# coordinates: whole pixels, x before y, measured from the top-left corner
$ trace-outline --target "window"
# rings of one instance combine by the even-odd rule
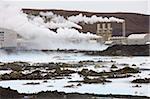
[[[4,36],[4,32],[1,32],[0,30],[0,36]]]
[[[4,34],[4,32],[0,31],[0,33]]]

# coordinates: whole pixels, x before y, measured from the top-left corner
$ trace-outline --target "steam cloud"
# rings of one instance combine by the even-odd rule
[[[72,16],[68,17],[68,20],[75,23],[83,22],[87,24],[92,24],[98,22],[114,22],[121,23],[125,21],[122,19],[117,18],[113,17],[107,18],[109,17],[99,17],[95,15],[94,15],[90,17],[88,17],[82,14],[78,14],[80,15]]]
[[[44,22],[46,21],[42,18],[44,17],[36,16],[29,16],[23,13],[21,9],[22,8],[15,7],[8,4],[3,3],[5,2],[0,2],[0,27],[10,29],[16,31],[22,38],[18,40],[19,43],[29,49],[71,49],[90,50],[102,50],[106,48],[107,48],[107,46],[97,43],[92,44],[87,41],[90,40],[88,39],[97,37],[98,36],[88,33],[81,33],[77,30],[73,28],[83,29],[82,28],[82,27],[77,24],[75,23],[77,23],[84,20],[85,22],[87,21],[83,18],[76,22],[72,20],[75,20],[73,19],[79,16],[74,17],[72,16],[67,19],[66,19],[62,16],[56,15],[50,12],[48,13],[42,13],[41,11],[40,15],[43,16],[49,17],[51,20],[48,22]],[[52,29],[57,29],[57,31],[56,32],[49,30]],[[97,17],[93,16],[91,17],[92,19],[96,18],[97,21]],[[91,23],[93,22],[88,21]],[[78,15],[81,16],[83,15]]]

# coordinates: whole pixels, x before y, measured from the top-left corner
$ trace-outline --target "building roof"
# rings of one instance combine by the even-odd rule
[[[114,36],[109,39],[126,39],[128,37],[118,36]]]
[[[105,43],[106,45],[110,45],[114,42],[112,41],[106,41]]]
[[[128,39],[144,39],[146,35],[147,36],[150,34],[132,34],[128,36]]]
[[[0,31],[10,31],[16,33],[16,31],[9,29],[5,28],[1,28],[0,26]]]

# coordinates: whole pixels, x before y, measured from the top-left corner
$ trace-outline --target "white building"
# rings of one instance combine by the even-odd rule
[[[0,28],[0,48],[12,48],[17,47],[17,33],[13,31],[8,29]]]
[[[111,42],[112,40],[112,44],[116,44],[121,45],[119,44],[123,45],[121,44],[127,44],[127,37],[119,36],[113,36],[115,37],[111,37],[110,40]]]
[[[148,34],[132,34],[128,36],[127,41],[128,45],[143,45],[148,43],[149,41],[150,43],[150,34],[146,33]]]
[[[91,38],[87,41],[89,41],[89,43],[104,43],[103,37],[99,36]]]

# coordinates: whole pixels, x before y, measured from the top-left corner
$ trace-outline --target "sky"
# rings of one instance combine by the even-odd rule
[[[3,0],[3,2],[7,2],[13,5],[15,5],[19,6],[23,8],[32,8],[49,9],[56,9],[73,10],[85,11],[102,12],[131,12],[136,13],[149,14],[150,16],[150,7],[147,5],[150,5],[150,0]]]

